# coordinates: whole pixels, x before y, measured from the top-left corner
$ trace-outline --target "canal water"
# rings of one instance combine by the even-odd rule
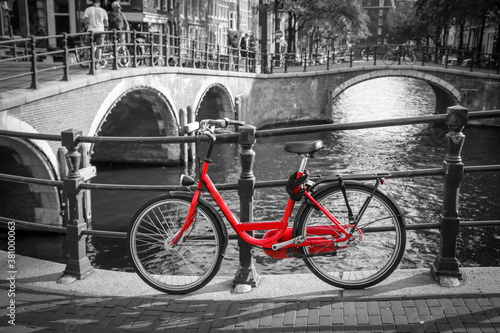
[[[380,171],[397,171],[441,167],[446,154],[445,139],[446,130],[443,126],[423,124],[417,125],[299,135],[259,139],[254,148],[256,155],[254,170],[257,181],[287,179],[296,169],[300,161],[298,156],[284,152],[283,143],[287,141],[323,139],[327,146],[307,165],[312,175],[339,173],[364,173]],[[361,83],[344,92],[333,105],[333,122],[340,123],[429,115],[434,114],[435,98],[433,91],[425,82],[408,78],[381,78]],[[383,189],[394,197],[404,211],[408,223],[438,223],[443,194],[443,177],[419,177],[417,178],[389,179]],[[120,191],[92,191],[93,229],[116,231],[126,231],[134,212],[145,202],[159,193]],[[480,220],[497,219],[500,215],[500,173],[492,173],[467,174],[461,189],[460,204],[460,217],[464,220]],[[193,167],[130,166],[109,164],[99,166],[95,183],[125,184],[177,184],[181,173],[193,173]],[[458,244],[458,260],[462,266],[498,266],[500,262],[500,228],[462,228]],[[464,130],[466,138],[463,154],[464,165],[500,164],[500,128],[470,127]],[[88,254],[95,268],[130,271],[131,266],[127,257],[125,240],[94,237],[88,239]],[[439,232],[435,230],[408,231],[407,250],[399,268],[425,268],[432,263],[439,249]],[[238,144],[218,144],[214,152],[210,175],[216,184],[236,183],[240,172]],[[64,262],[65,237],[25,235],[17,243],[18,253]],[[254,200],[254,221],[281,220],[287,198],[284,188],[257,189]],[[255,251],[256,270],[263,274],[276,274],[308,271],[303,262],[296,259],[275,260],[268,257],[259,249]],[[238,252],[236,241],[231,241],[221,274],[234,274],[238,265]],[[236,191],[225,191],[221,193],[238,217],[239,199]]]

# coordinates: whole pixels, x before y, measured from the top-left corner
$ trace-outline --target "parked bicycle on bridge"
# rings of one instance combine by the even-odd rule
[[[159,44],[152,42],[154,34],[159,34],[159,31],[154,31],[150,25],[148,28],[148,33],[138,33],[136,38],[137,46],[132,45],[130,52],[133,55],[137,54],[138,61],[137,59],[138,65],[146,64],[144,65],[151,66],[151,61],[153,58],[153,64],[156,66],[160,66],[164,65],[164,62]]]
[[[106,67],[109,61],[114,60],[114,46],[109,37],[110,32],[106,32],[104,42],[102,45],[94,45],[94,55],[96,60],[95,69],[102,69]],[[89,68],[91,61],[91,51],[92,43],[90,43],[90,35],[82,34],[76,44],[76,51],[75,53],[76,59],[80,66],[84,68]],[[129,65],[130,61],[130,54],[128,48],[125,46],[123,34],[119,34],[120,39],[117,46],[117,57],[118,55],[117,64],[121,67],[125,67]],[[97,52],[99,48],[102,52]]]
[[[408,65],[413,65],[416,61],[416,55],[411,51],[404,45],[399,45],[395,50],[387,52],[383,57],[383,62],[387,65],[391,65],[396,61],[400,62],[398,61],[402,60]]]
[[[281,221],[241,223],[234,215],[212,182],[208,174],[213,146],[216,140],[215,129],[230,125],[243,126],[244,122],[225,119],[213,120],[207,119],[189,126],[198,126],[196,142],[209,142],[196,192],[171,192],[155,198],[139,209],[132,220],[127,233],[128,254],[137,273],[147,284],[160,291],[175,294],[183,294],[197,290],[207,284],[219,270],[228,242],[228,234],[222,217],[212,204],[202,198],[203,188],[207,188],[217,205],[238,235],[247,243],[262,248],[267,255],[275,259],[294,258],[303,259],[310,270],[323,281],[337,287],[352,289],[363,288],[377,284],[389,276],[399,264],[405,250],[406,232],[403,213],[394,200],[379,189],[387,174],[376,174],[375,185],[367,185],[361,182],[344,180],[339,174],[335,183],[329,185],[323,177],[312,181],[306,168],[307,161],[323,148],[323,141],[317,140],[285,143],[284,151],[302,156],[300,167],[290,178],[286,189],[290,197]],[[291,228],[288,223],[296,202],[302,202]],[[195,184],[195,180],[183,174],[181,184],[186,187]],[[254,231],[267,232],[259,236],[253,235]]]

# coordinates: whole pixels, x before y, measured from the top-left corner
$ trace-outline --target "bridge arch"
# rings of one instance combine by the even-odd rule
[[[381,70],[371,71],[354,77],[344,82],[330,92],[332,105],[334,100],[343,92],[347,89],[361,82],[372,79],[395,76],[404,77],[408,77],[422,80],[428,83],[433,90],[436,96],[436,113],[445,113],[447,107],[461,103],[462,95],[459,90],[443,79],[427,73],[415,70],[400,70],[388,69],[386,70]]]
[[[197,99],[199,101],[196,109],[195,110],[195,119],[198,121],[202,119],[213,119],[226,118],[235,119],[238,117],[235,113],[234,99],[228,89],[223,85],[219,83],[215,83],[208,86],[201,94]]]
[[[61,200],[57,189],[50,186],[0,181],[0,216],[32,222],[54,225],[62,225],[61,208]],[[47,141],[32,140],[10,137],[0,136],[0,173],[52,180],[59,179],[58,173],[57,160]],[[8,130],[37,133],[32,127],[12,116],[4,115],[0,120],[0,127]]]
[[[162,86],[153,87],[146,85],[130,86],[124,91],[122,86],[114,90],[109,96],[116,96],[112,104],[108,103],[101,108],[97,115],[91,130],[93,135],[123,137],[174,136],[179,135],[180,127],[177,114],[168,97],[158,89],[164,90]],[[158,143],[147,143],[140,144],[140,149],[134,150],[130,149],[130,143],[124,142],[105,142],[96,144],[91,148],[92,160],[96,162],[137,163],[151,163],[171,165],[180,165],[180,148],[176,145],[170,145]]]

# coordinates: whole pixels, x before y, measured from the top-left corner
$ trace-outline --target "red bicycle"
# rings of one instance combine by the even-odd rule
[[[201,120],[196,135],[208,137],[208,146],[196,192],[174,191],[160,196],[145,204],[135,215],[127,233],[128,252],[137,273],[147,284],[160,291],[173,294],[185,294],[196,290],[207,284],[219,270],[228,242],[228,233],[222,217],[211,203],[201,197],[205,186],[238,235],[249,244],[263,249],[267,255],[275,259],[290,258],[303,259],[310,270],[322,280],[334,286],[350,289],[364,288],[377,284],[389,276],[399,264],[405,250],[406,234],[404,217],[397,203],[378,188],[388,174],[376,174],[376,185],[367,185],[358,181],[349,181],[337,176],[334,184],[322,177],[312,182],[306,169],[307,160],[324,147],[322,140],[286,142],[283,150],[301,155],[302,161],[298,171],[291,176],[286,189],[290,196],[281,221],[242,223],[234,215],[220,194],[208,175],[213,145],[216,140],[215,128],[224,128],[230,125],[243,126],[243,122],[226,119],[218,120]],[[300,201],[301,205],[292,226],[287,226],[296,203]],[[183,175],[180,182],[185,186],[196,184],[193,178]],[[249,234],[250,231],[266,231],[265,236],[257,237]]]

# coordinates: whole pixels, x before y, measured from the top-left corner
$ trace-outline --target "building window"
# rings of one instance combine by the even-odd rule
[[[236,12],[230,12],[229,15],[229,29],[232,30],[236,30],[237,28],[237,21],[236,23],[237,17]]]
[[[377,44],[379,44],[380,46],[381,42],[381,38],[377,38]]]
[[[378,25],[383,25],[383,19],[381,18],[379,18],[378,23]]]
[[[379,7],[383,7],[384,5],[384,0],[379,0]]]
[[[382,29],[380,26],[378,29],[378,34],[379,36],[382,35]]]
[[[379,9],[379,16],[383,16],[384,12],[382,9]]]

